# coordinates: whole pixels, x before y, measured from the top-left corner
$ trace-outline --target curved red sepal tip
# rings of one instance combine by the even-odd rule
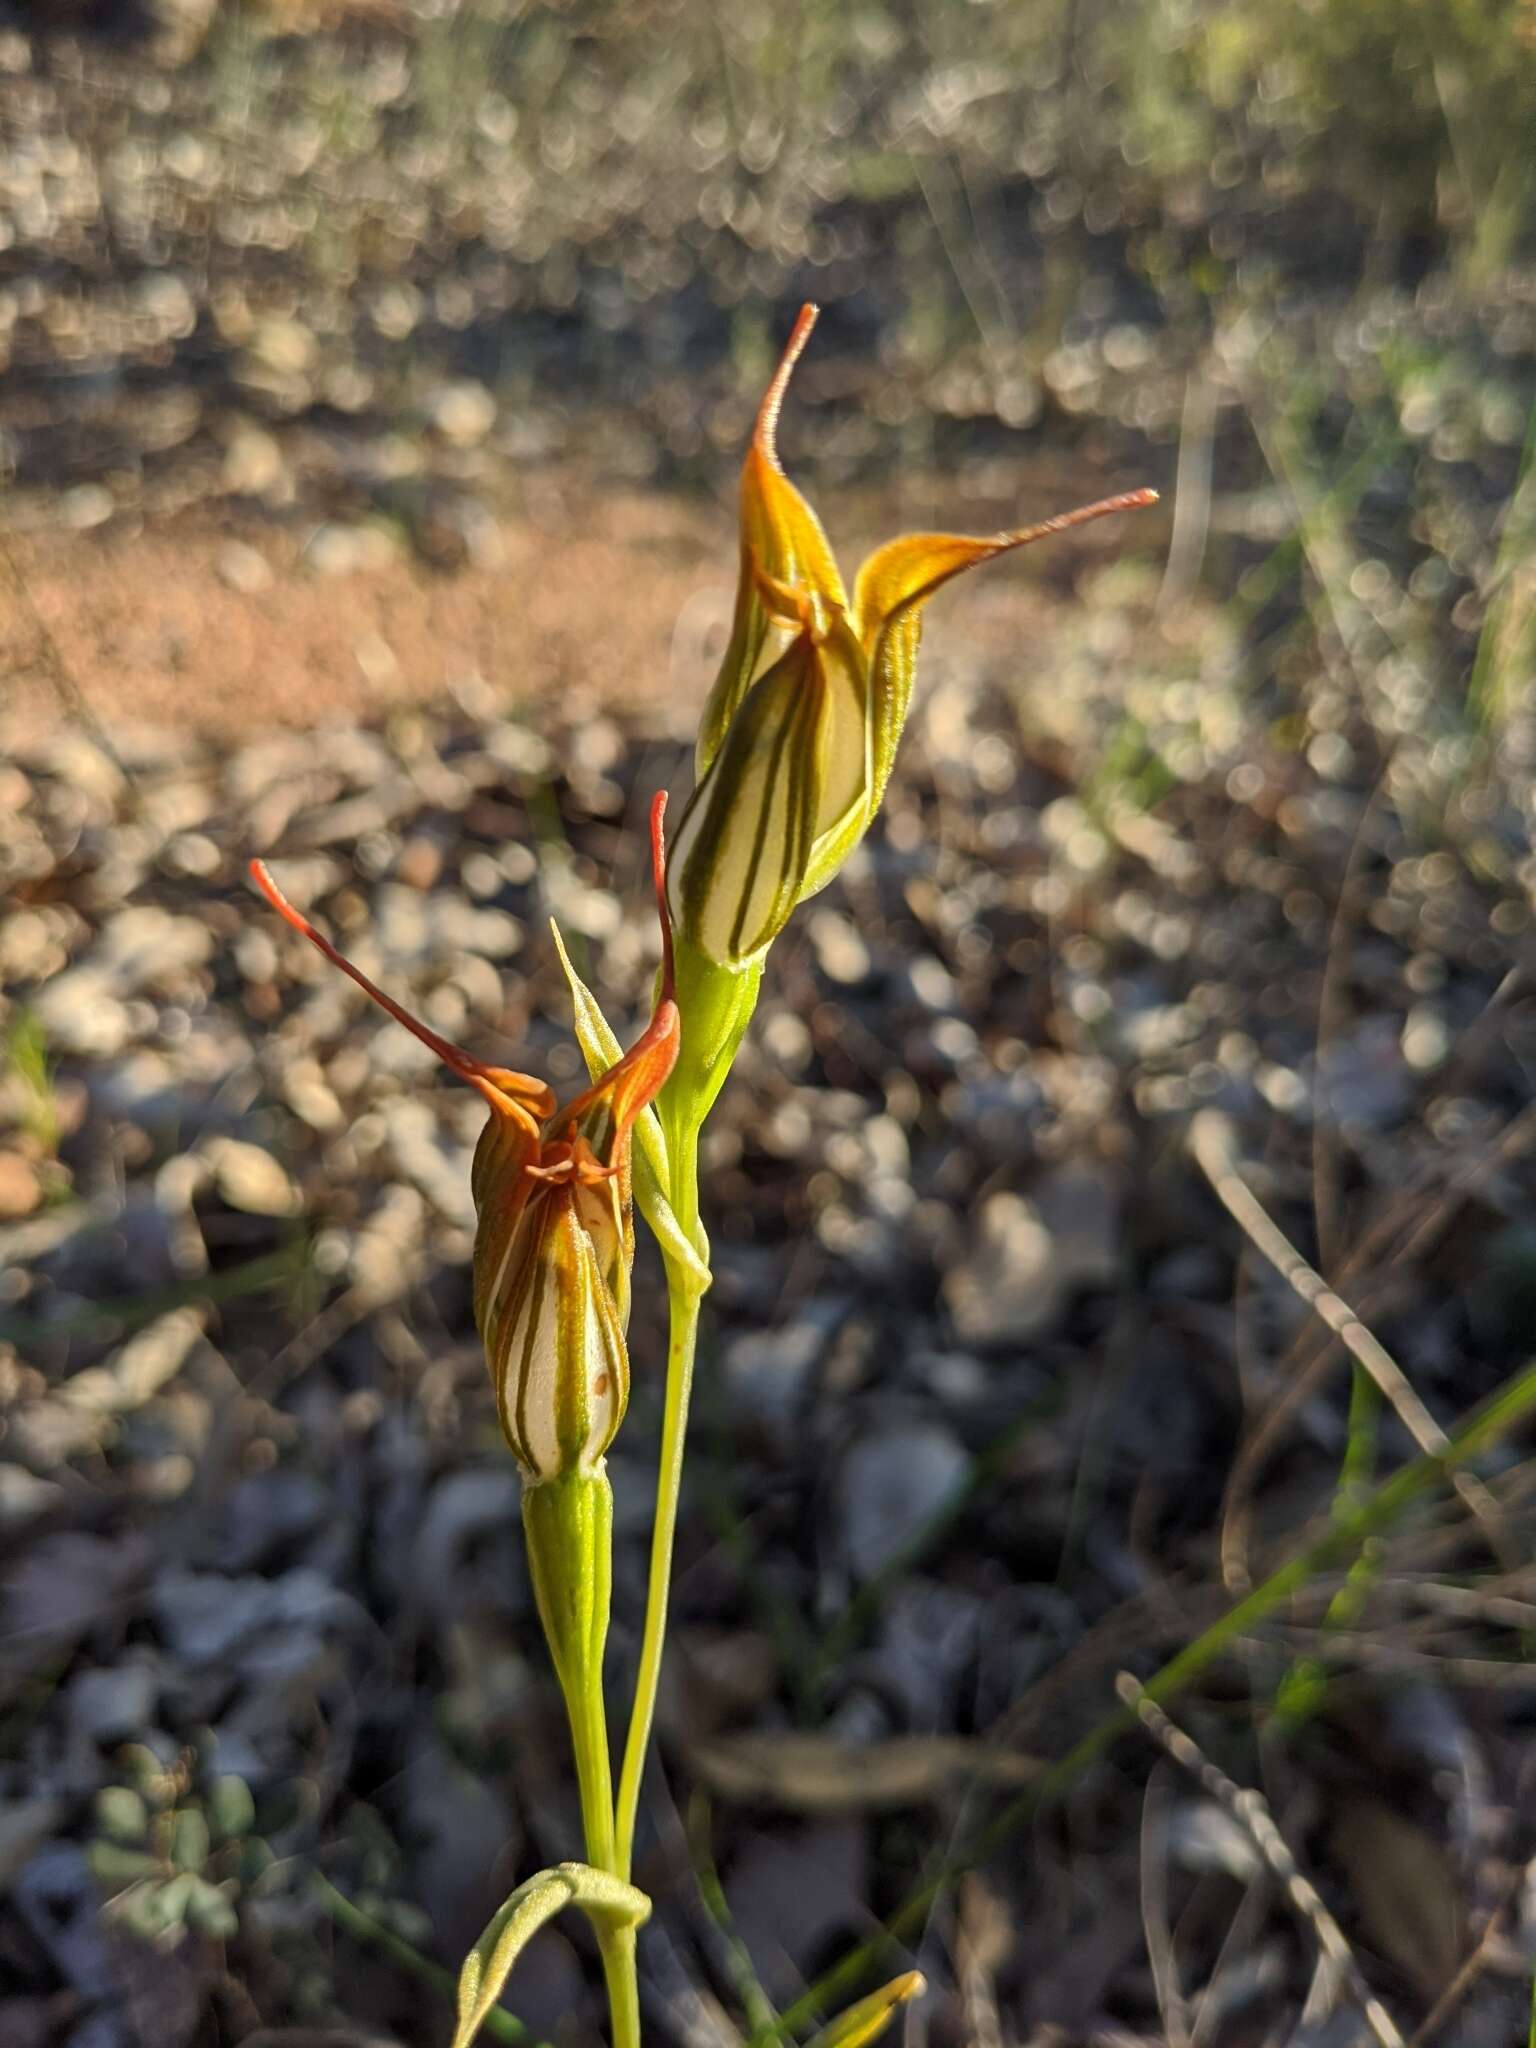
[[[753,449],[776,469],[780,469],[776,446],[776,426],[791,374],[804,349],[819,316],[819,306],[807,301],[801,308],[786,344],[778,366],[761,402],[753,435]]]
[[[663,950],[661,987],[658,1002],[673,1000],[675,992],[675,981],[672,933],[666,893],[666,862],[664,828],[664,819],[669,793],[660,789],[653,798],[650,814],[650,828],[654,887],[656,895]]]
[[[512,1070],[490,1066],[435,1033],[383,991],[331,943],[315,926],[286,899],[263,862],[252,858],[247,869],[267,902],[284,920],[370,996],[389,1015],[426,1045],[453,1073],[477,1088],[493,1108],[510,1113],[536,1131],[536,1120],[554,1113],[554,1096],[546,1083]]]

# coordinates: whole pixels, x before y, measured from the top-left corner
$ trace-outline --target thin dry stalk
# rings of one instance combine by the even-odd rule
[[[1352,1309],[1309,1266],[1243,1181],[1233,1156],[1228,1120],[1218,1112],[1205,1110],[1192,1119],[1189,1141],[1191,1152],[1220,1201],[1244,1233],[1305,1304],[1312,1308],[1376,1384],[1424,1454],[1442,1458],[1450,1442],[1402,1371]],[[1519,1553],[1495,1501],[1482,1483],[1466,1471],[1454,1471],[1450,1479],[1460,1499],[1477,1522],[1494,1556],[1508,1569],[1516,1569]]]
[[[1206,2048],[1223,2016],[1215,1994],[1230,1960],[1241,1959],[1248,1954],[1268,1909],[1269,1883],[1259,1875],[1245,1890],[1224,1936],[1209,1978],[1196,2006],[1189,2048]]]
[[[1207,544],[1211,512],[1213,455],[1218,398],[1215,365],[1204,361],[1192,371],[1187,381],[1178,449],[1171,532],[1157,608],[1163,613],[1186,601],[1195,586]]]
[[[972,2048],[1004,2048],[1005,2039],[996,1990],[996,1971],[1010,1953],[1015,1939],[1012,1921],[1000,1900],[991,1892],[981,1874],[972,1871],[962,1883],[959,1893],[955,1948],[956,1974],[965,2012],[966,2037]]]
[[[1489,1625],[1521,1631],[1536,1630],[1536,1604],[1485,1588],[1428,1582],[1416,1578],[1408,1582],[1406,1589],[1410,1596],[1423,1605]]]
[[[1308,1653],[1330,1663],[1338,1661],[1350,1667],[1403,1677],[1429,1678],[1442,1685],[1472,1690],[1522,1693],[1536,1691],[1536,1665],[1520,1660],[1466,1657],[1445,1652],[1417,1650],[1344,1631],[1325,1630],[1298,1636]]]
[[[1400,1242],[1393,1242],[1423,1197],[1412,1193],[1390,1203],[1339,1269],[1340,1286],[1359,1280],[1363,1312],[1377,1314],[1391,1286],[1391,1272],[1380,1278],[1361,1278],[1364,1269],[1378,1262],[1399,1272],[1414,1267],[1448,1228],[1466,1200],[1499,1171],[1536,1144],[1536,1107],[1535,1103],[1512,1119],[1496,1141],[1456,1173],[1438,1198],[1419,1214]],[[1315,1393],[1335,1363],[1332,1334],[1312,1333],[1292,1345],[1282,1365],[1290,1373],[1283,1390],[1240,1447],[1228,1478],[1221,1539],[1222,1581],[1234,1592],[1245,1591],[1250,1581],[1247,1561],[1251,1497],[1257,1474],[1301,1406]]]
[[[1425,2048],[1439,2031],[1493,1958],[1496,1933],[1504,1914],[1521,1885],[1523,1873],[1517,1871],[1507,1883],[1501,1896],[1489,1911],[1486,1921],[1471,1950],[1408,2042],[1406,2048]]]
[[[1181,1986],[1170,1921],[1167,1880],[1167,1812],[1170,1796],[1164,1772],[1158,1767],[1150,1776],[1145,1794],[1140,1847],[1140,1901],[1144,1937],[1161,2021],[1169,2048],[1189,2048],[1189,2014]]]
[[[1145,1695],[1140,1684],[1131,1674],[1121,1673],[1115,1687],[1123,1703],[1134,1712],[1155,1742],[1242,1826],[1280,1886],[1284,1897],[1312,1934],[1321,1953],[1358,2006],[1380,2048],[1405,2048],[1404,2036],[1369,1987],[1343,1933],[1316,1890],[1303,1875],[1260,1793],[1240,1786],[1207,1759],[1197,1744]]]

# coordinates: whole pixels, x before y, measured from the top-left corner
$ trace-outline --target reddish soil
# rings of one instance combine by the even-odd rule
[[[209,529],[205,516],[187,527],[98,536],[54,534],[10,538],[0,614],[0,732],[13,740],[82,707],[109,726],[127,719],[239,735],[271,727],[367,716],[392,703],[427,699],[474,673],[521,700],[598,679],[603,697],[636,703],[665,693],[674,628],[701,591],[728,607],[734,551],[724,519],[684,500],[607,491],[599,495],[549,483],[521,517],[501,521],[502,563],[437,573],[402,556],[342,575],[316,575],[303,560],[302,536],[271,528],[238,535]],[[231,587],[231,546],[258,552],[269,573],[261,589]]]
[[[398,551],[379,564],[340,574],[317,574],[304,553],[311,531],[211,524],[206,511],[169,526],[92,534],[49,532],[0,538],[0,742],[13,744],[72,715],[111,727],[143,722],[235,737],[277,727],[367,717],[392,705],[430,700],[475,675],[512,703],[529,704],[579,687],[598,703],[631,708],[673,702],[688,731],[727,627],[737,565],[733,508],[550,472],[526,482],[518,510],[500,519],[501,562],[438,573]],[[1058,540],[1027,566],[1004,567],[943,601],[966,611],[974,645],[1047,631],[1056,591],[1124,537],[1119,520]],[[978,531],[1104,490],[1107,480],[1077,475],[1030,494],[1029,506],[945,502],[946,491],[907,490],[903,506],[859,500],[826,509],[849,569],[859,552],[845,543],[939,522]]]

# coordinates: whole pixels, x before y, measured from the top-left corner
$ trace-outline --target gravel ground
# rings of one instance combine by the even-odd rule
[[[880,831],[775,950],[764,1006],[708,1142],[707,1207],[718,1255],[679,1559],[674,1645],[641,1874],[661,1902],[644,1969],[656,2039],[727,2040],[745,1994],[786,2002],[1113,1703],[1117,1671],[1150,1672],[1325,1513],[1342,1449],[1344,1358],[1230,1225],[1187,1152],[1192,1112],[1215,1111],[1254,1188],[1370,1320],[1434,1415],[1449,1426],[1529,1352],[1536,1250],[1521,893],[1410,841],[1394,795],[1252,744],[1235,721],[1154,812],[1063,773],[1064,734],[997,666],[945,665],[942,644]],[[651,787],[687,781],[678,737],[573,702],[535,728],[476,700],[239,744],[65,733],[17,750],[6,770],[0,970],[11,999],[3,1228],[4,1586],[0,2035],[10,2044],[341,2040],[442,2038],[444,1998],[360,1936],[319,1878],[425,1955],[452,1962],[515,1876],[575,1845],[556,1700],[531,1631],[515,1497],[468,1311],[470,1099],[265,913],[239,880],[251,851],[435,1027],[573,1086],[578,1070],[543,918],[557,913],[616,1015],[638,1014],[654,963],[638,826]],[[1484,1463],[1500,1553],[1460,1503],[1436,1493],[1375,1545],[1342,1619],[1328,1573],[1241,1642],[1175,1710],[1233,1777],[1262,1788],[1405,2036],[1491,1927],[1444,2040],[1502,2045],[1515,2037],[1527,1945],[1532,1495],[1516,1444]],[[1189,2039],[1347,2041],[1361,2037],[1348,1985],[1228,1807],[1133,1735],[919,1923],[908,1949],[934,1981],[929,2038],[1049,2043]],[[614,1677],[633,1655],[659,1398],[659,1280],[642,1259],[634,1323],[636,1398],[613,1456],[619,1523]],[[578,1939],[553,1933],[520,1968],[514,2005],[542,2038],[589,2041],[598,2023]],[[1074,706],[1125,692],[1155,633],[1084,607],[1050,645]],[[1468,779],[1460,800],[1488,845],[1515,828]],[[1383,1466],[1413,1448],[1389,1414]],[[1307,1367],[1311,1397],[1276,1407]]]

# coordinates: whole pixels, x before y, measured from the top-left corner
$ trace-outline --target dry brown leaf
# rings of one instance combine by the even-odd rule
[[[1457,1877],[1445,1849],[1427,1831],[1380,1799],[1358,1794],[1344,1799],[1330,1831],[1330,1850],[1344,1870],[1363,1930],[1371,1942],[1429,1999],[1439,1994],[1454,1973],[1466,1948],[1463,1901]]]

